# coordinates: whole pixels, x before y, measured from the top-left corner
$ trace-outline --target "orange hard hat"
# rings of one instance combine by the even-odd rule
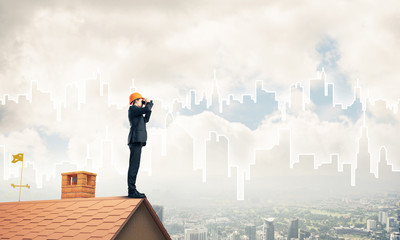
[[[140,99],[143,98],[141,94],[137,92],[133,93],[129,96],[129,103],[131,106],[132,102],[136,99]]]

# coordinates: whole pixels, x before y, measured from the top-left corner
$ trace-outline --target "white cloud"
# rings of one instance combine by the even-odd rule
[[[38,174],[42,174],[47,172],[48,168],[52,168],[52,159],[49,158],[49,152],[44,142],[41,138],[39,134],[35,129],[30,128],[26,128],[19,131],[15,131],[11,133],[6,135],[2,134],[0,136],[0,142],[5,144],[5,148],[7,153],[11,154],[9,160],[7,155],[6,158],[6,172],[9,177],[12,173],[15,177],[20,175],[19,171],[20,167],[19,163],[13,164],[7,161],[13,159],[11,155],[15,155],[19,153],[24,153],[24,162],[33,163],[35,164],[35,168],[38,170]],[[37,176],[36,181],[41,182],[41,176]]]
[[[77,8],[66,2],[45,6],[41,4],[17,11],[15,15],[4,15],[12,24],[1,27],[2,36],[3,67],[0,73],[1,93],[23,93],[29,79],[39,80],[46,89],[61,95],[67,83],[87,79],[91,72],[99,68],[105,81],[113,82],[111,90],[114,101],[122,101],[126,99],[120,92],[129,86],[132,76],[139,86],[151,95],[167,101],[183,94],[189,88],[195,88],[201,91],[206,90],[215,67],[224,94],[242,90],[252,90],[248,80],[264,79],[266,88],[286,89],[290,84],[300,81],[307,85],[320,60],[315,47],[326,35],[337,41],[340,55],[339,70],[348,75],[352,85],[358,77],[362,85],[370,88],[372,97],[399,98],[393,88],[399,75],[396,64],[400,55],[395,53],[399,47],[396,9],[399,3],[395,1],[387,1],[385,7],[375,6],[373,2],[358,1],[354,2],[338,1],[331,2],[309,1],[300,3],[286,2],[254,2],[248,3],[232,2],[228,8],[228,2],[203,4],[199,2],[181,3],[172,6],[128,3],[111,7],[107,2],[86,3]],[[20,6],[11,4],[10,9]]]

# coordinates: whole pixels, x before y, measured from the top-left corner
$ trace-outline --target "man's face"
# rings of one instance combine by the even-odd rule
[[[135,102],[135,106],[140,107],[141,109],[142,105],[142,99],[137,99]]]

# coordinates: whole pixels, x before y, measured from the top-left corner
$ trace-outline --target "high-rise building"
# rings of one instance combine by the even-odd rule
[[[397,231],[400,232],[400,210],[397,210]]]
[[[368,220],[367,221],[367,230],[375,230],[376,228],[376,221],[371,219],[370,219]]]
[[[154,209],[161,222],[163,223],[163,213],[164,207],[159,205],[153,205],[153,209]]]
[[[199,228],[195,228],[185,229],[185,240],[207,240],[207,229],[203,227]]]
[[[259,229],[256,233],[256,240],[265,240],[264,233],[264,231],[260,230]]]
[[[396,228],[396,219],[393,217],[389,217],[388,219],[387,217],[386,231],[389,232],[394,231]]]
[[[383,211],[380,211],[379,214],[379,221],[381,224],[385,224],[387,223],[388,213]]]
[[[245,228],[245,236],[247,236],[249,240],[256,240],[256,226],[254,225],[247,225]]]
[[[287,240],[291,240],[291,238],[298,238],[298,220],[299,219],[296,218],[292,219],[289,225],[288,232]]]
[[[274,223],[273,225],[274,218],[264,218],[263,230],[264,232],[265,240],[274,240]]]
[[[240,240],[240,236],[239,232],[235,231],[231,234],[229,239],[232,240]]]

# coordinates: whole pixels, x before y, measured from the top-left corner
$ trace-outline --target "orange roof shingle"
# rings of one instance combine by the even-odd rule
[[[43,239],[108,239],[112,238],[126,221],[129,216],[141,202],[146,200],[123,197],[105,197],[101,198],[75,198],[55,200],[16,202],[0,203],[0,239],[22,239],[26,238]]]

